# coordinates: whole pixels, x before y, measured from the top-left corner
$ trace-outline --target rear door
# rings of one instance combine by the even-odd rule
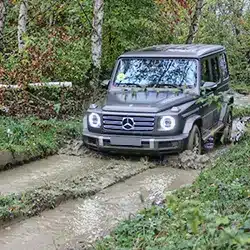
[[[225,52],[221,52],[218,57],[221,79],[221,81],[218,86],[216,94],[222,96],[222,108],[220,112],[220,116],[219,121],[221,121],[223,122],[227,112],[228,101],[230,97],[229,92],[229,73],[227,59],[226,54]]]
[[[219,62],[220,73],[221,77],[221,81],[218,87],[218,92],[224,92],[229,90],[229,73],[227,60],[226,53],[224,52],[220,54],[219,54],[218,58]]]
[[[222,101],[223,101],[221,96],[220,95],[220,91],[219,89],[222,83],[221,70],[220,72],[219,61],[219,56],[218,54],[211,58],[211,64],[212,78],[212,82],[218,83],[217,84],[217,88],[215,89],[214,90],[212,94],[214,94],[215,98],[216,96],[220,99],[215,100],[215,101],[212,106],[213,106],[213,126],[215,126],[218,124],[220,116],[221,107]]]
[[[206,82],[213,82],[219,85],[219,84],[221,80],[219,66],[217,54],[209,57],[202,59],[201,64],[201,91],[203,92],[202,88],[205,81]],[[218,123],[219,119],[219,112],[217,104],[214,102],[210,103],[207,101],[205,101],[202,106],[201,109],[201,114],[203,122],[203,134],[205,134],[209,133],[214,126]],[[206,91],[206,93],[202,95],[202,99],[206,100],[212,97],[209,96],[212,95],[216,95],[217,91],[217,89],[212,90],[214,91]]]

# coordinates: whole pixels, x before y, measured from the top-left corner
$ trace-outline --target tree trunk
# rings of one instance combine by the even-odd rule
[[[93,24],[92,39],[91,37],[92,43],[92,53],[93,73],[93,81],[95,82],[99,80],[101,68],[102,48],[102,30],[104,14],[104,0],[95,0],[94,3],[94,9]]]
[[[189,30],[189,34],[186,43],[188,44],[192,44],[194,40],[195,36],[198,31],[199,24],[200,18],[202,14],[202,12],[203,4],[204,0],[197,0],[194,14],[192,20]]]
[[[25,34],[27,30],[28,11],[28,0],[22,0],[20,7],[19,15],[18,26],[18,45],[19,51],[23,49],[25,45],[25,43],[23,39],[23,37]]]
[[[6,11],[6,0],[0,0],[0,49],[2,52],[3,46],[4,30],[5,23]]]
[[[239,36],[241,35],[241,31],[239,23],[243,16],[243,10],[245,6],[245,2],[244,1],[240,2],[241,1],[237,2],[238,6],[236,4],[236,8],[235,13],[236,18],[237,22],[236,20],[234,27],[235,25],[235,31],[237,40],[239,41]]]

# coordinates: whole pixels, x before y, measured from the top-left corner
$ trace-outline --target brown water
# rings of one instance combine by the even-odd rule
[[[58,183],[73,179],[77,177],[92,176],[99,178],[99,176],[111,179],[120,174],[131,176],[149,168],[144,161],[140,161],[139,157],[136,161],[124,159],[113,159],[96,157],[88,155],[80,157],[65,155],[56,155],[45,159],[37,161],[6,171],[0,173],[0,193],[5,194],[21,192],[48,184]],[[106,181],[107,185],[113,184],[115,183],[109,183],[110,180]]]
[[[104,190],[98,194],[87,199],[81,199],[74,201],[69,201],[53,210],[43,212],[41,216],[31,218],[4,229],[0,231],[0,250],[36,250],[69,249],[69,247],[78,247],[89,244],[99,237],[107,233],[122,220],[151,204],[153,200],[163,199],[165,191],[176,189],[184,185],[191,184],[199,173],[199,171],[190,170],[188,171],[177,169],[160,167],[159,168],[148,170],[143,173],[131,178],[124,182],[115,185]],[[144,198],[145,202],[141,202]]]

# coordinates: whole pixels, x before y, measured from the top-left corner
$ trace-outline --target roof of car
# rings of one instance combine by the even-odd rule
[[[124,53],[121,57],[169,57],[188,58],[200,58],[205,57],[212,54],[220,52],[225,50],[224,46],[218,45],[196,44],[188,44],[183,45],[157,45],[150,47],[145,48],[135,51],[128,52]]]

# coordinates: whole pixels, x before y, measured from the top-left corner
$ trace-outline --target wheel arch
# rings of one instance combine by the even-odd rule
[[[202,123],[202,119],[200,115],[195,115],[193,116],[192,116],[188,118],[187,118],[183,131],[184,134],[189,134],[195,124],[200,128],[201,131],[201,129],[203,124]]]

